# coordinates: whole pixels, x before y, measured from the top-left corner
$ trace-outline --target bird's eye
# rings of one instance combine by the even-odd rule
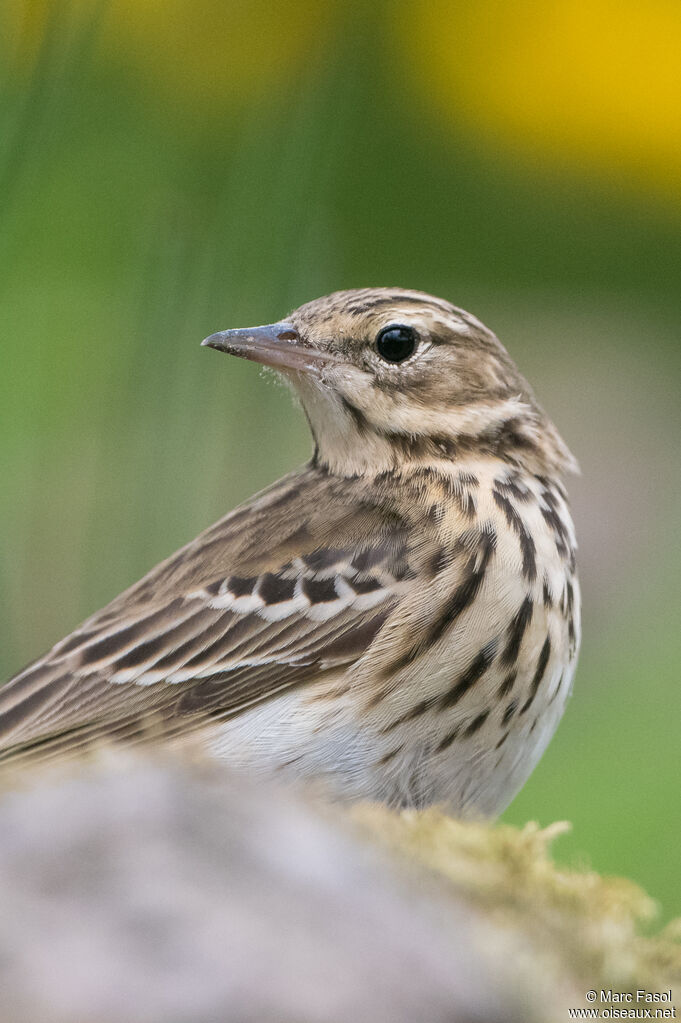
[[[411,327],[400,325],[392,325],[384,328],[378,333],[375,344],[378,354],[385,360],[392,363],[401,363],[410,357],[416,349],[417,343],[417,334]]]

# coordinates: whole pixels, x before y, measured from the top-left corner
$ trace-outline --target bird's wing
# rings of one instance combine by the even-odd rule
[[[149,716],[168,725],[168,730],[185,730],[200,718],[230,716],[285,689],[353,663],[364,653],[395,606],[401,589],[413,573],[408,563],[405,525],[391,512],[336,487],[337,482],[309,469],[288,477],[210,529],[89,620],[0,690],[0,760],[73,748],[100,737],[131,736]]]

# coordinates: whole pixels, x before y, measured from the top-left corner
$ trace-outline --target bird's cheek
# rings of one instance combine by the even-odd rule
[[[345,364],[338,367],[332,367],[327,378],[331,384],[341,396],[354,404],[370,407],[374,390],[372,375],[351,364]]]

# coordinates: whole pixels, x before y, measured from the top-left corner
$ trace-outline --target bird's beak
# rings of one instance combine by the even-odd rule
[[[295,327],[285,321],[273,324],[251,328],[227,330],[213,334],[202,341],[202,345],[266,365],[284,371],[318,373],[324,365],[336,360],[335,356],[303,344]]]

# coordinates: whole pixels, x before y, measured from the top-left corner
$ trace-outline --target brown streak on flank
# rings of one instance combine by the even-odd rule
[[[471,554],[467,565],[464,579],[454,592],[440,616],[420,640],[412,646],[386,669],[387,676],[409,664],[440,640],[444,634],[456,621],[465,610],[472,605],[480,590],[490,559],[496,547],[496,533],[489,527],[478,533],[478,549]]]
[[[500,740],[496,743],[495,747],[495,751],[496,750],[500,749],[507,739],[509,734],[507,730],[503,735]]]
[[[439,697],[430,697],[430,698],[422,700],[415,704],[407,711],[402,715],[392,721],[382,729],[382,734],[387,734],[395,728],[425,714],[431,709],[439,703]],[[379,700],[373,696],[368,705],[369,707],[373,707]]]
[[[576,648],[576,634],[573,617],[571,614],[568,619],[568,635],[570,656],[574,655]]]
[[[543,604],[546,609],[551,609],[553,606],[553,600],[551,594],[547,577],[546,578],[546,574],[543,579],[542,596]]]
[[[445,709],[452,707],[482,678],[494,659],[497,648],[497,641],[493,640],[484,647],[474,659],[472,663],[447,694],[440,698],[439,703],[440,708]]]
[[[547,476],[540,476],[539,481],[543,487],[542,496],[548,505],[558,512],[558,501],[554,489],[552,481]]]
[[[561,675],[557,685],[554,690],[548,702],[548,707],[552,704],[562,688],[564,680],[564,671]]]
[[[502,725],[507,725],[513,716],[517,709],[518,705],[518,700],[515,699],[510,701],[505,710],[502,719]]]
[[[540,505],[540,510],[544,519],[551,529],[553,534],[557,552],[564,561],[567,560],[570,554],[567,541],[567,534],[562,520],[560,516],[553,507],[546,508]]]
[[[446,735],[436,748],[435,752],[442,752],[451,746],[458,736],[461,730],[461,726],[458,725]]]
[[[398,747],[391,751],[380,758],[377,762],[379,766],[384,766],[391,762],[398,754],[402,751],[403,747]]]
[[[477,715],[467,726],[464,732],[464,737],[468,737],[474,734],[483,726],[489,716],[490,711],[486,710]]]
[[[511,497],[520,502],[526,502],[533,498],[533,493],[528,487],[521,483],[519,475],[514,472],[510,472],[505,476],[497,477],[494,482],[494,486],[501,492],[507,496]]]
[[[517,677],[517,673],[514,669],[504,678],[498,688],[497,693],[498,697],[502,698],[510,693],[515,683]]]
[[[565,588],[565,607],[564,614],[567,616],[571,616],[573,611],[574,603],[574,593],[572,583],[570,579],[567,578]]]
[[[544,676],[549,659],[551,650],[550,636],[548,634],[541,650],[536,670],[531,683],[530,694],[520,710],[520,715],[525,714],[535,698],[541,682]]]
[[[498,506],[504,513],[507,523],[514,531],[518,537],[522,556],[524,576],[531,582],[535,580],[537,575],[536,562],[536,546],[521,517],[509,499],[494,488],[491,495]]]
[[[519,651],[525,632],[531,621],[533,613],[533,602],[527,595],[508,627],[508,640],[501,657],[501,663],[508,666],[513,665],[517,659]]]

